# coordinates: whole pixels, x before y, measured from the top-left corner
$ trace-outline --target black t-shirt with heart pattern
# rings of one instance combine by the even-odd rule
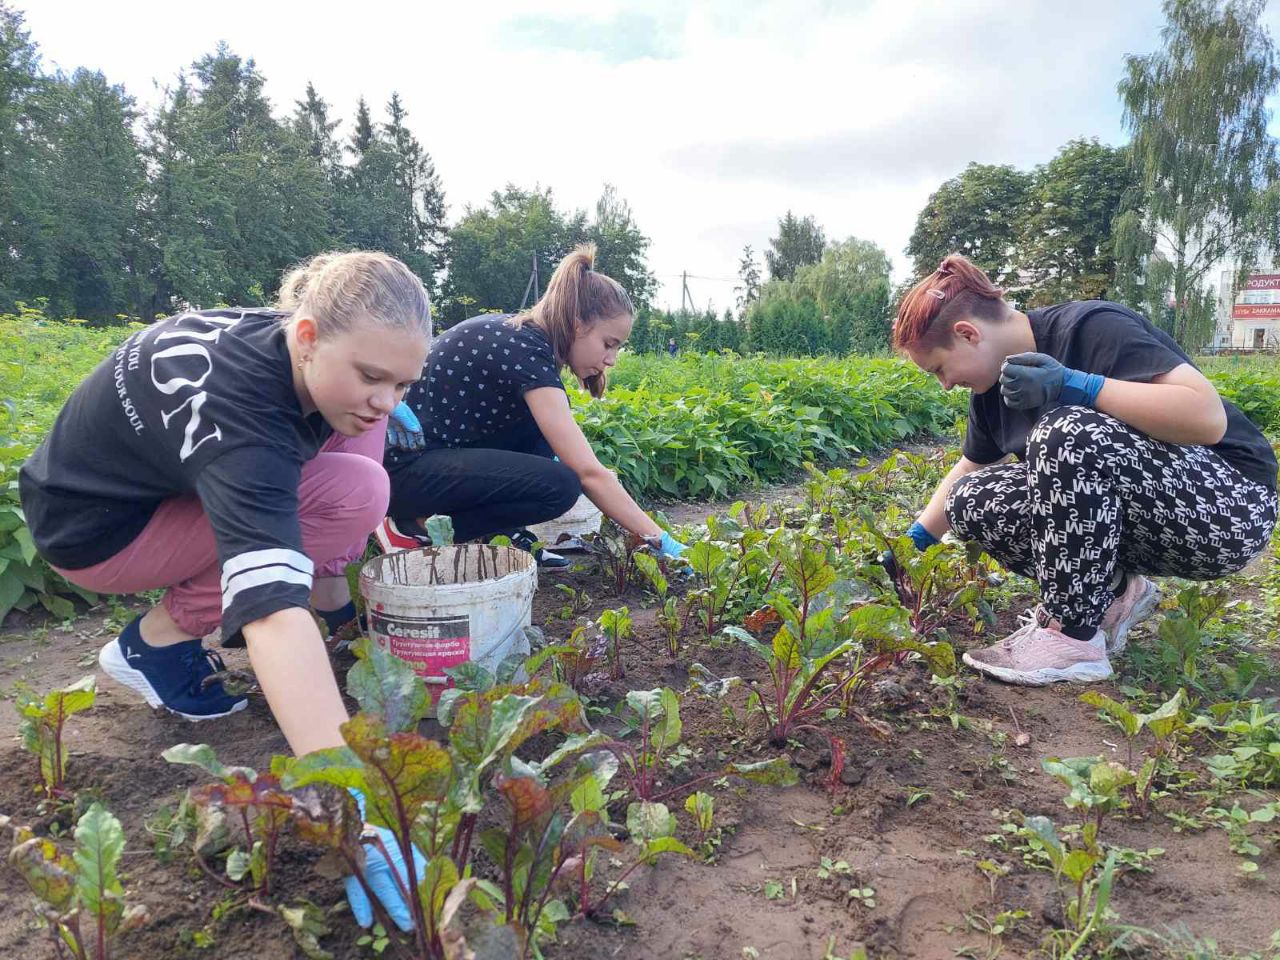
[[[421,422],[427,449],[454,448],[486,448],[531,453],[541,445],[542,435],[523,396],[527,391],[544,387],[564,389],[550,340],[536,325],[511,326],[509,314],[488,314],[468,319],[443,332],[433,342],[421,379],[408,390],[404,399]],[[389,466],[414,457],[415,453],[387,448],[385,460]]]

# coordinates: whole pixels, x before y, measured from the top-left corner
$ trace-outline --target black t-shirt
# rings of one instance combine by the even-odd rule
[[[308,606],[314,566],[304,551],[298,514],[298,487],[303,463],[314,457],[332,430],[318,413],[304,418],[294,387],[282,315],[276,311],[227,309],[180,314],[136,332],[74,390],[46,438],[19,471],[21,500],[37,548],[52,564],[72,571],[92,566],[113,556],[137,537],[162,501],[185,494],[198,494],[215,533],[223,577],[222,640],[238,646],[243,625],[282,609]]]
[[[524,397],[528,391],[546,386],[564,390],[550,340],[538,327],[528,323],[517,328],[508,323],[509,315],[493,314],[466,319],[434,339],[421,379],[410,387],[404,398],[422,425],[427,448],[485,448],[533,453],[543,439]],[[414,453],[387,448],[385,461],[389,466],[414,457]]]
[[[1106,301],[1070,302],[1028,312],[1037,352],[1049,355],[1067,367],[1120,380],[1146,383],[1190,360],[1167,333],[1154,327],[1146,318],[1121,305]],[[1031,428],[1046,409],[1014,410],[1003,404],[998,383],[985,393],[971,395],[963,455],[975,463],[990,464],[1011,453],[1023,457]],[[1254,424],[1229,401],[1222,400],[1227,416],[1227,430],[1221,441],[1210,447],[1243,475],[1275,491],[1277,483],[1277,463],[1270,444]]]

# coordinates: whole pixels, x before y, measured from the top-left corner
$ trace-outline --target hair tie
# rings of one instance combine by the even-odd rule
[[[941,301],[945,300],[946,294],[943,290],[936,288],[932,288],[925,291],[928,295],[932,296]]]

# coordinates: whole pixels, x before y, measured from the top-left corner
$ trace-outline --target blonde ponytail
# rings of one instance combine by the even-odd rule
[[[315,320],[319,337],[326,338],[350,331],[359,323],[368,322],[380,328],[423,333],[429,340],[431,333],[430,304],[421,280],[401,261],[384,253],[369,251],[320,253],[293,269],[282,279],[276,307],[291,314],[290,323],[300,316],[308,316]]]

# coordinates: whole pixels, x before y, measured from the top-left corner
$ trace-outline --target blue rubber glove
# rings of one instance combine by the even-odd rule
[[[390,861],[377,845],[364,844],[365,860],[364,879],[393,922],[403,931],[411,931],[414,925],[411,912],[401,891],[401,883],[406,889],[409,885],[408,875],[400,847],[391,830],[367,824],[366,829],[376,833],[386,848]],[[355,921],[362,927],[369,927],[373,921],[372,906],[365,891],[356,876],[350,876],[343,882]],[[420,882],[424,875],[426,860],[415,845],[413,849],[415,875]],[[350,791],[356,800],[363,820],[365,810],[365,797],[353,787]],[[410,890],[410,895],[416,895],[416,891]]]
[[[919,521],[915,521],[909,527],[906,532],[906,536],[910,538],[918,550],[923,551],[929,547],[937,544],[941,541],[932,535]]]
[[[678,559],[686,552],[687,548],[684,544],[676,540],[667,532],[663,531],[659,540],[656,546],[657,551],[660,555],[669,559]]]
[[[417,417],[407,403],[401,401],[390,414],[387,435],[387,443],[391,448],[407,451],[421,450],[425,448],[425,440],[421,424]]]
[[[1025,410],[1038,410],[1054,404],[1093,406],[1105,380],[1102,376],[1068,368],[1046,354],[1030,352],[1008,356],[1001,367],[1000,385],[1003,402],[1012,409]]]

